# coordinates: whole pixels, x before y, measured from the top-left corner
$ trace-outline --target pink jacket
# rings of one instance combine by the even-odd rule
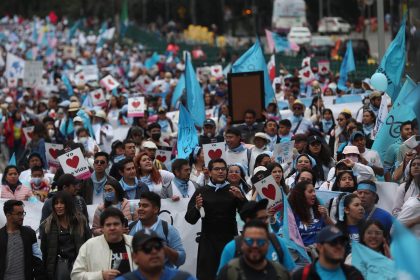
[[[8,185],[1,185],[1,198],[4,199],[26,200],[28,200],[28,198],[33,196],[32,190],[22,185],[19,185],[16,189],[14,193],[12,191]]]

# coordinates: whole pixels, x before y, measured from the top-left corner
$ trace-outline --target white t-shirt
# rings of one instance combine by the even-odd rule
[[[377,151],[368,149],[365,149],[365,152],[361,154],[360,155],[367,160],[370,164],[372,166],[383,168],[383,165],[379,155]]]
[[[410,197],[404,204],[401,211],[398,216],[398,220],[403,223],[404,223],[410,220],[420,217],[420,198],[416,197]],[[417,224],[411,228],[411,230],[419,239],[420,237],[420,224]]]

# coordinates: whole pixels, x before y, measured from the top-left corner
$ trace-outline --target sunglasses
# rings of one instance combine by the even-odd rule
[[[160,251],[163,247],[164,246],[162,242],[149,242],[145,244],[139,249],[142,251],[147,254],[150,254],[153,250],[154,249],[158,251]]]
[[[243,239],[244,241],[247,246],[252,247],[256,242],[257,246],[257,247],[261,247],[265,245],[266,245],[267,241],[266,239],[258,238],[245,238]]]
[[[106,164],[106,161],[102,160],[94,160],[94,164],[100,165],[99,164],[101,165]]]
[[[346,119],[341,118],[337,118],[337,121],[344,121]]]
[[[331,246],[336,247],[334,246],[340,245],[345,247],[348,243],[347,239],[345,238],[339,238],[341,237],[337,238],[331,241],[327,242],[325,242]]]

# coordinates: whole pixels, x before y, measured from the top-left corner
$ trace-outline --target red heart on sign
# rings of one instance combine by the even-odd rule
[[[109,78],[107,81],[109,85],[115,85],[115,84],[112,79]]]
[[[70,158],[66,160],[66,164],[71,167],[74,168],[76,168],[77,167],[79,162],[79,158],[78,156],[74,156],[74,157],[70,159]]]
[[[158,155],[157,157],[156,155],[156,159],[160,161],[161,162],[165,162],[167,158],[166,156],[162,156]]]
[[[49,151],[50,155],[55,159],[57,158],[57,151],[58,153],[57,149],[50,148]]]
[[[304,63],[304,67],[309,66],[309,64],[306,60]]]
[[[214,72],[217,73],[219,72],[219,69],[214,69]]]
[[[263,195],[268,198],[272,200],[275,200],[276,194],[276,189],[274,185],[270,184],[266,187],[263,187],[262,190]]]
[[[97,93],[93,96],[97,99],[100,99],[101,95],[100,93]]]
[[[146,85],[150,84],[150,81],[146,79],[145,81],[144,79],[144,84]]]
[[[139,107],[141,103],[140,101],[134,101],[133,103],[132,101],[132,106],[135,108]]]
[[[220,149],[216,149],[218,150],[211,150],[208,152],[208,156],[213,160],[213,159],[217,159],[221,157],[222,155],[222,150]]]
[[[326,68],[325,66],[321,68],[322,73],[323,72],[327,72],[328,71],[327,66]]]
[[[311,72],[307,71],[303,73],[303,76],[307,78],[309,78],[310,74],[310,73]]]
[[[84,80],[84,76],[82,75],[80,75],[79,78],[80,80]]]

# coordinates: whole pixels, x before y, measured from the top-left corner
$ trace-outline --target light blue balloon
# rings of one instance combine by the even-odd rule
[[[371,80],[371,84],[373,88],[379,91],[381,91],[383,92],[387,90],[388,84],[387,77],[382,73],[376,73],[372,75]]]

